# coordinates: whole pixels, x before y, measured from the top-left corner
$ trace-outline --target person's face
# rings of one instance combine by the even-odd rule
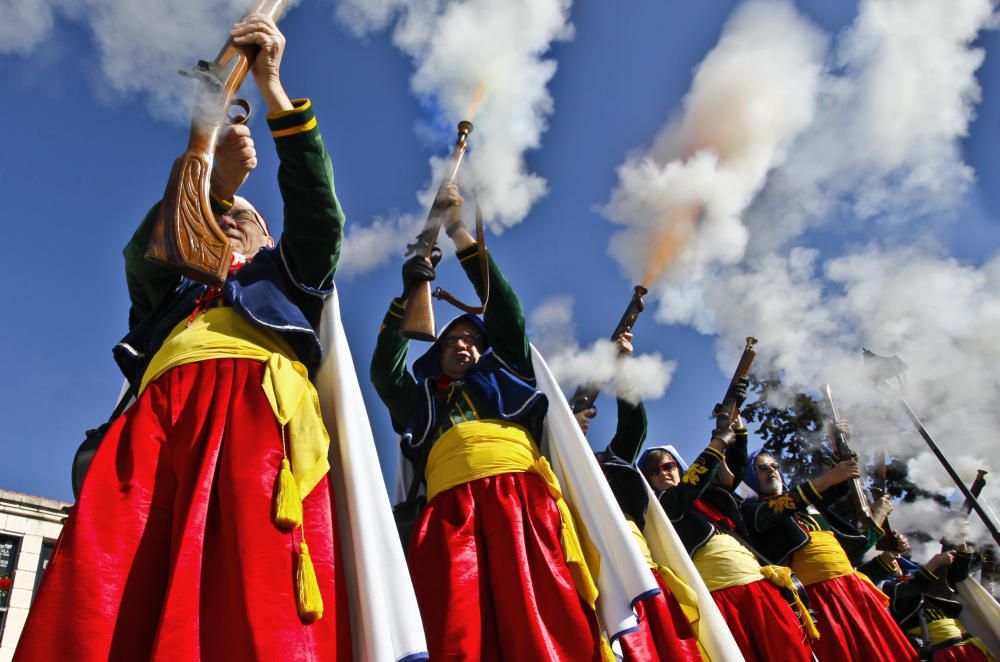
[[[232,208],[217,218],[220,228],[228,239],[234,251],[241,253],[247,258],[251,258],[264,246],[273,247],[273,239],[267,235],[263,221],[251,204],[244,199],[237,197]]]
[[[654,490],[659,491],[665,491],[679,484],[681,477],[680,469],[674,458],[667,452],[658,450],[651,452],[644,462],[643,468],[645,476]]]
[[[453,379],[462,378],[469,369],[478,362],[482,351],[485,346],[485,340],[478,328],[468,321],[461,321],[449,329],[446,335],[441,338],[441,367],[443,372]]]
[[[761,495],[771,495],[781,493],[783,486],[780,472],[780,468],[773,457],[765,454],[759,454],[754,460],[754,468]]]

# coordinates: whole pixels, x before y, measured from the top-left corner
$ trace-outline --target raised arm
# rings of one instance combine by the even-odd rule
[[[615,434],[608,446],[607,450],[622,459],[630,463],[635,463],[647,435],[647,418],[645,409],[642,401],[633,404],[621,399],[617,399],[618,413],[617,425]]]
[[[733,438],[732,430],[716,430],[708,447],[700,454],[683,475],[678,485],[661,493],[658,499],[671,520],[678,521],[693,507],[694,503],[704,492],[712,482],[717,471],[723,460],[725,449]]]
[[[406,366],[406,360],[409,342],[400,336],[399,329],[404,307],[400,298],[394,298],[379,330],[370,368],[370,378],[379,395],[389,410],[392,418],[393,426],[397,433],[404,434],[407,423],[416,411],[420,388]]]
[[[496,355],[510,366],[515,373],[529,379],[533,378],[525,318],[519,299],[491,255],[487,252],[489,279],[489,302],[483,318],[488,338]],[[478,246],[460,219],[461,197],[445,221],[445,231],[454,243],[460,262],[482,302],[485,292],[484,285],[478,258]],[[457,189],[452,193],[447,194],[457,196]]]
[[[860,473],[856,460],[846,460],[837,464],[831,469],[815,479],[793,486],[780,495],[766,500],[756,499],[748,499],[741,506],[746,523],[751,530],[757,533],[763,533],[777,526],[784,520],[793,516],[798,512],[805,512],[809,505],[819,503],[832,503],[847,494],[843,484]]]
[[[285,39],[271,18],[255,13],[238,22],[231,32],[234,42],[239,45],[256,45],[259,50],[252,71],[256,84],[269,110],[267,119],[280,161],[278,182],[284,204],[284,227],[279,247],[286,262],[298,283],[314,289],[325,290],[331,286],[341,250],[345,217],[335,191],[332,165],[318,129],[315,115],[310,101],[306,99],[291,101],[283,88],[280,75],[280,64],[285,45]],[[223,198],[228,191],[222,191],[219,196]]]

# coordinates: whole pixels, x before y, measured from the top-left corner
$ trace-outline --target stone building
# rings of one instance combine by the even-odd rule
[[[8,491],[0,490],[0,662],[7,662],[11,660],[35,592],[54,549],[67,514],[68,503]]]

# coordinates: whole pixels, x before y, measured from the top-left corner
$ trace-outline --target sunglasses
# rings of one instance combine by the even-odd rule
[[[654,473],[660,473],[673,471],[673,470],[678,468],[678,464],[673,461],[665,461],[659,465]]]
[[[483,339],[483,336],[479,334],[465,333],[466,334],[454,335],[448,335],[442,339],[442,344],[446,347],[457,347],[459,341],[463,342],[466,346],[479,346]]]
[[[755,470],[759,473],[765,473],[772,470],[777,473],[780,473],[780,468],[778,464],[774,463],[763,463],[755,465]]]
[[[266,237],[270,236],[262,219],[253,211],[249,209],[239,209],[236,211],[225,214],[238,225],[249,224],[255,225]]]

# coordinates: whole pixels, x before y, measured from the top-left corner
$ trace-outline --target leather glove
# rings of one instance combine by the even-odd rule
[[[725,395],[723,402],[728,404],[735,402],[737,407],[740,408],[747,398],[749,383],[749,378],[743,378],[730,386]]]
[[[403,298],[410,292],[413,286],[425,281],[433,281],[436,276],[434,267],[423,255],[415,255],[407,260],[402,266]]]

